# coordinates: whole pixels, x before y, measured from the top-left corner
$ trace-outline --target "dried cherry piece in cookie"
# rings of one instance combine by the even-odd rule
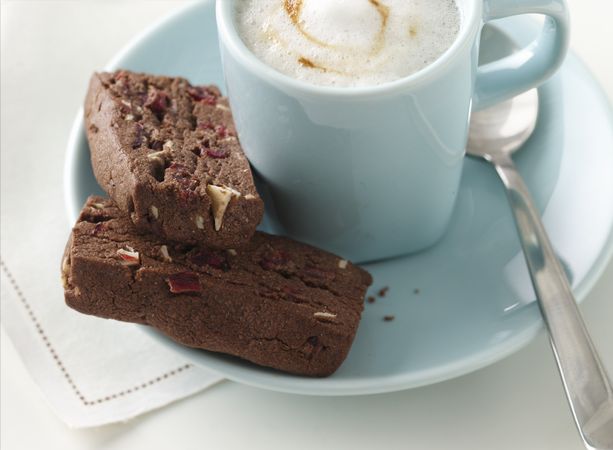
[[[198,276],[195,272],[181,272],[172,275],[166,280],[171,292],[176,294],[180,293],[184,293],[191,292],[196,293],[201,291],[201,288]]]
[[[214,159],[224,159],[228,157],[229,155],[229,151],[223,147],[219,147],[217,148],[205,148],[204,151],[205,155],[210,157]]]
[[[160,119],[165,113],[170,103],[169,96],[164,91],[153,88],[149,92],[146,100],[144,106],[148,108]]]
[[[214,92],[209,89],[205,87],[197,86],[191,86],[186,89],[188,93],[195,101],[200,101],[206,104],[211,105],[216,105],[218,97]]]
[[[271,249],[262,255],[259,263],[262,268],[267,271],[273,271],[285,277],[289,277],[296,273],[296,264],[290,257],[288,253],[275,249]]]
[[[194,253],[190,258],[191,262],[196,265],[201,266],[209,266],[219,270],[226,271],[230,270],[230,266],[228,261],[224,254],[218,251],[202,249]]]
[[[165,179],[173,180],[177,184],[185,191],[194,191],[198,185],[198,180],[195,179],[189,169],[185,165],[178,163],[174,162],[166,168]]]

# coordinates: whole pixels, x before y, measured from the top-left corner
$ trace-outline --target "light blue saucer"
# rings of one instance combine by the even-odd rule
[[[373,294],[384,286],[390,287],[387,296],[367,304],[355,342],[347,360],[333,376],[323,379],[310,379],[278,373],[234,358],[179,346],[148,327],[142,328],[162,344],[182,354],[191,361],[235,381],[277,391],[321,395],[348,395],[387,392],[428,384],[458,376],[490,364],[521,348],[535,336],[542,325],[503,190],[491,167],[478,161],[466,160],[458,202],[449,231],[440,243],[429,250],[403,258],[366,266],[374,277]],[[552,240],[570,276],[577,299],[583,299],[601,273],[613,251],[613,117],[605,95],[576,56],[570,55],[559,74],[541,89],[541,114],[536,132],[515,160],[534,196]],[[216,32],[213,1],[189,6],[153,27],[116,56],[106,69],[120,67],[162,74],[185,76],[194,82],[223,84]],[[65,180],[66,203],[70,220],[74,221],[86,196],[101,192],[92,175],[80,112],[74,125],[67,153]],[[525,44],[535,30],[532,21],[515,17],[499,24],[517,43]],[[394,315],[395,321],[383,321],[386,315]]]

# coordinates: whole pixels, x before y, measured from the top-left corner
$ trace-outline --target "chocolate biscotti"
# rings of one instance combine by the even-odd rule
[[[66,303],[82,313],[113,319],[151,325],[181,344],[234,355],[261,365],[308,376],[326,376],[334,372],[346,357],[359,324],[365,292],[372,280],[367,272],[334,255],[288,239],[257,232],[249,243],[241,249],[216,250],[163,241],[155,235],[139,232],[111,200],[90,196],[73,230],[62,264]]]
[[[97,73],[92,76],[85,103],[84,113],[93,169],[98,183],[140,230],[152,232],[168,240],[220,248],[236,248],[248,242],[263,216],[263,203],[256,191],[248,162],[238,142],[228,102],[215,86],[193,86],[185,79],[118,71],[114,73]]]

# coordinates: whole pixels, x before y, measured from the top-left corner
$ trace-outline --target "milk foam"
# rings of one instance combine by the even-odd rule
[[[457,35],[460,27],[460,15],[454,0],[238,0],[236,13],[239,33],[247,46],[260,59],[268,65],[293,78],[320,85],[345,86],[361,86],[376,85],[402,78],[418,71],[433,62],[450,47]]]

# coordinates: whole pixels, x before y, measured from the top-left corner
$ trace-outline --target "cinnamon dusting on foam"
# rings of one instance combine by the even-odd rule
[[[294,24],[298,24],[300,15],[302,8],[303,4],[303,0],[284,0],[284,7],[288,15]]]
[[[316,69],[315,68],[319,69],[326,70],[325,68],[317,65],[307,58],[303,57],[299,57],[298,60],[299,64],[300,64],[305,67],[312,68]]]
[[[333,69],[325,67],[324,66],[313,61],[301,55],[298,59],[298,63],[303,67],[318,70],[324,72],[331,72],[343,75],[349,75],[348,73]]]
[[[390,10],[388,6],[381,4],[379,0],[368,0],[377,10],[381,18],[381,26],[379,31],[377,34],[373,47],[371,51],[371,55],[375,55],[379,53],[382,49],[385,43],[385,33],[389,16]]]
[[[301,34],[306,38],[312,42],[320,46],[325,47],[333,47],[316,38],[306,31],[302,25],[300,18],[302,12],[303,4],[303,0],[284,0],[284,7],[287,14],[294,25]]]
[[[301,16],[304,0],[284,0],[284,8],[291,21],[299,32],[308,40],[322,47],[331,48],[340,48],[342,47],[329,44],[318,39],[304,29],[301,20]],[[381,51],[385,43],[385,34],[389,13],[389,7],[383,4],[378,0],[368,0],[371,5],[375,8],[380,16],[381,22],[380,28],[377,34],[369,55],[376,55]],[[309,59],[302,56],[298,58],[298,63],[303,67],[320,70],[325,72],[332,71],[330,72],[342,73],[341,71],[323,66],[315,63]]]
[[[312,42],[322,47],[331,48],[343,48],[340,46],[330,44],[322,41],[311,34],[302,26],[301,16],[304,3],[304,0],[284,0],[284,8],[289,18],[300,33],[306,38]],[[368,0],[371,5],[376,9],[381,19],[381,25],[372,47],[371,56],[379,53],[383,47],[385,42],[385,33],[390,10],[388,6],[384,5],[378,0]]]
[[[411,24],[408,29],[408,34],[410,38],[416,38],[418,33],[418,26],[415,24]]]

